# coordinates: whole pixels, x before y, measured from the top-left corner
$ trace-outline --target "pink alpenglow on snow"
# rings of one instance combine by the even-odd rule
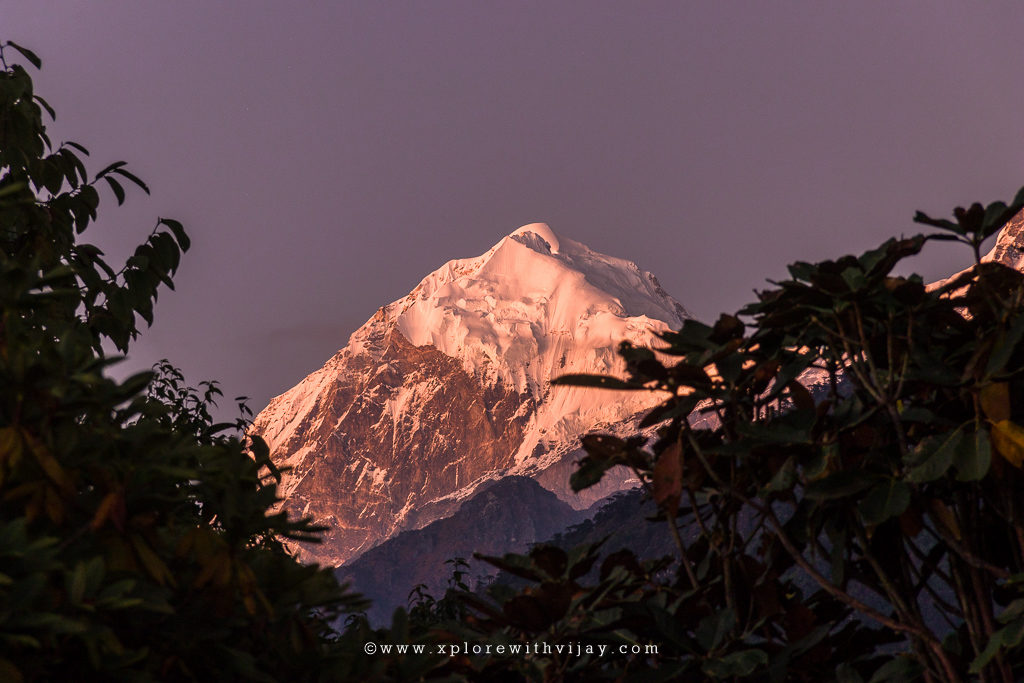
[[[551,378],[568,373],[615,373],[624,370],[616,351],[619,342],[649,343],[653,332],[678,327],[687,315],[682,306],[662,290],[656,278],[629,261],[595,252],[579,242],[558,235],[546,223],[533,223],[511,232],[480,257],[451,260],[424,278],[407,296],[379,309],[323,367],[277,398],[257,417],[254,427],[267,441],[278,465],[291,467],[283,482],[284,507],[330,527],[323,544],[299,549],[305,556],[327,564],[340,564],[405,529],[418,528],[451,513],[483,483],[511,475],[530,475],[571,505],[581,509],[602,496],[634,484],[625,474],[579,496],[567,486],[582,434],[598,429],[615,431],[657,400],[653,395],[550,386]]]

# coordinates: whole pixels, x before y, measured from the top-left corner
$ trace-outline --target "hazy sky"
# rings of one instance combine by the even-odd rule
[[[539,221],[600,251],[634,260],[700,319],[739,308],[792,260],[817,260],[868,249],[892,234],[915,232],[914,209],[945,215],[957,203],[1009,199],[1024,182],[1024,8],[1017,3],[885,2],[452,2],[448,0],[332,2],[172,2],[0,0],[0,40],[12,39],[35,50],[45,62],[35,84],[59,113],[51,138],[76,140],[92,149],[92,171],[121,158],[153,188],[151,198],[136,192],[120,210],[108,194],[99,226],[84,235],[119,261],[148,234],[158,215],[181,219],[194,241],[171,291],[160,296],[154,325],[137,344],[128,363],[143,367],[166,355],[192,380],[218,378],[229,396],[248,393],[256,410],[325,362],[378,307],[406,294],[420,278],[449,259],[478,255],[519,225]],[[918,268],[932,279],[962,266],[969,254],[943,246]]]

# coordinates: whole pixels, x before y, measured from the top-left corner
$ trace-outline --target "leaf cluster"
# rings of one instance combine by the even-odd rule
[[[790,279],[776,283],[736,315],[722,315],[713,326],[688,319],[680,330],[664,333],[655,349],[621,346],[630,376],[625,380],[580,376],[562,377],[559,383],[663,392],[665,399],[642,419],[638,435],[625,439],[600,433],[583,438],[586,455],[572,481],[576,489],[594,485],[610,467],[629,466],[644,482],[678,548],[681,566],[677,589],[690,591],[695,602],[673,612],[674,629],[700,629],[699,614],[713,615],[721,627],[720,650],[706,654],[702,670],[712,676],[734,656],[752,664],[741,675],[758,680],[885,680],[913,677],[954,682],[970,675],[989,681],[1017,681],[1024,673],[1021,577],[1024,573],[1024,527],[1020,499],[1024,441],[1024,274],[996,262],[981,262],[978,246],[1024,208],[1024,190],[1011,202],[955,210],[956,223],[918,214],[917,220],[947,232],[891,240],[858,257],[790,265]],[[976,266],[938,287],[926,287],[919,276],[894,276],[896,265],[934,241],[959,241],[973,248]],[[688,543],[678,529],[699,531]]]
[[[179,222],[162,218],[123,266],[114,270],[97,247],[81,241],[81,235],[96,219],[103,186],[123,203],[126,184],[149,189],[119,161],[91,176],[85,163],[86,148],[74,142],[55,144],[47,137],[44,117],[54,118],[53,108],[35,93],[27,70],[11,60],[18,55],[39,68],[36,55],[8,41],[0,47],[0,357],[0,680],[314,680],[343,677],[345,662],[334,647],[331,623],[342,611],[360,608],[361,600],[338,585],[329,571],[301,565],[284,551],[280,538],[313,538],[318,529],[274,511],[278,478],[265,443],[244,433],[246,411],[237,424],[215,424],[210,415],[220,389],[212,382],[192,390],[169,362],[120,382],[110,379],[105,345],[124,351],[139,332],[139,320],[150,323],[159,288],[168,287],[190,240]]]

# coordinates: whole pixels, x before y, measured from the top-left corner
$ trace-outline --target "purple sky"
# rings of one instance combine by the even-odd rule
[[[35,84],[59,113],[50,137],[80,141],[92,150],[92,171],[121,158],[153,188],[151,198],[136,192],[120,210],[107,198],[98,227],[85,234],[118,262],[147,235],[158,215],[179,218],[194,239],[172,291],[160,296],[154,325],[136,345],[129,363],[141,368],[166,355],[192,380],[219,378],[227,395],[248,394],[255,410],[321,365],[376,308],[407,293],[421,277],[451,258],[476,256],[519,225],[540,220],[595,249],[634,260],[700,319],[739,308],[792,260],[816,260],[866,250],[892,234],[916,232],[910,218],[916,208],[944,216],[956,203],[1009,199],[1024,182],[1024,7],[1011,3],[530,2],[90,2],[7,0],[0,9],[0,36],[33,48],[45,62]],[[933,279],[962,266],[968,253],[943,248],[917,266]]]

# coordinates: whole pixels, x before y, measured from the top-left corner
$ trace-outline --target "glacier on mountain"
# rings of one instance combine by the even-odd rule
[[[629,261],[595,252],[581,243],[557,235],[547,224],[533,223],[511,232],[480,257],[451,260],[427,276],[405,297],[379,309],[323,367],[274,400],[258,415],[253,427],[267,441],[278,465],[290,467],[281,486],[285,507],[331,527],[325,548],[302,550],[323,562],[340,563],[406,528],[417,528],[448,514],[485,482],[511,475],[530,475],[575,507],[586,507],[598,496],[630,484],[624,478],[579,498],[568,489],[567,476],[581,434],[623,424],[658,399],[649,394],[550,386],[551,378],[566,373],[621,373],[624,368],[616,350],[620,341],[649,344],[653,332],[679,327],[687,314],[681,305],[664,292],[655,277]]]

